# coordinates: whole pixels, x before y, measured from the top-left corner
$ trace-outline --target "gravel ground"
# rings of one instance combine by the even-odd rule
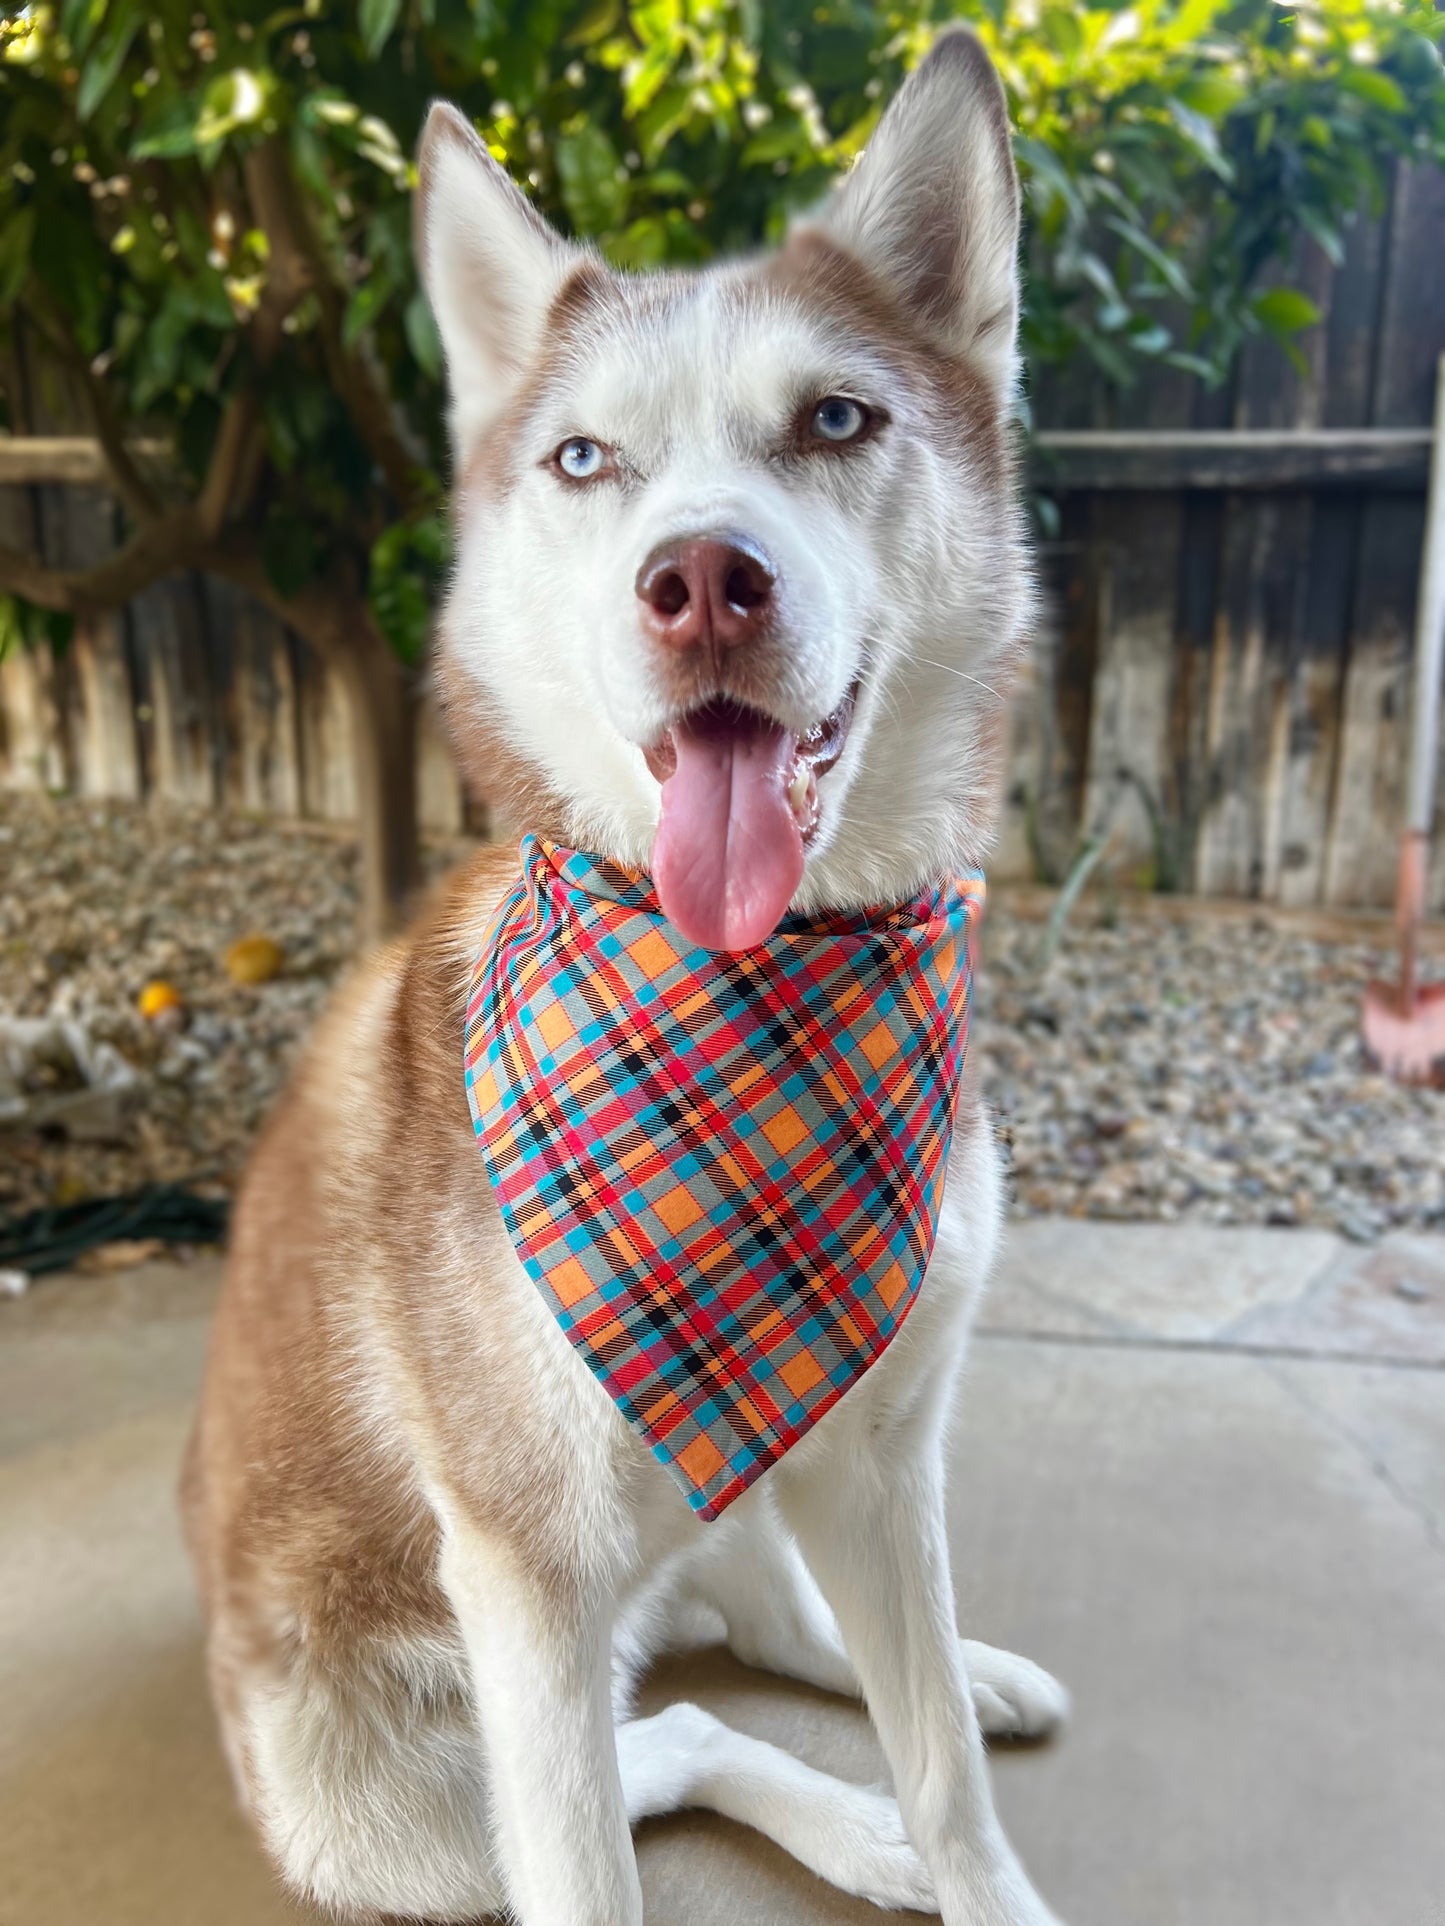
[[[351,952],[356,914],[355,846],[326,834],[189,811],[0,795],[0,1080],[6,1018],[75,1017],[92,1041],[111,1044],[142,1078],[123,1131],[76,1142],[66,1130],[0,1129],[0,1214],[118,1192],[147,1183],[190,1180],[230,1188],[297,1051]],[[285,963],[275,979],[252,987],[231,982],[223,960],[230,944],[256,932],[282,945]],[[136,1007],[143,988],[158,980],[182,996],[183,1018],[148,1021]],[[26,1077],[27,1093],[42,1098],[77,1081],[69,1063],[41,1063]]]
[[[1358,1028],[1365,984],[1393,970],[1393,955],[1364,941],[1321,940],[1306,933],[1298,916],[1194,907],[1175,919],[1148,902],[1122,905],[1109,917],[1086,905],[1076,913],[1048,970],[1038,969],[1043,927],[998,892],[984,939],[978,1034],[986,1091],[1012,1133],[1015,1204],[1020,1213],[1324,1226],[1367,1241],[1396,1226],[1445,1226],[1445,1093],[1399,1085],[1367,1069]]]
[[[1445,1225],[1445,1094],[1401,1088],[1364,1069],[1356,1035],[1363,984],[1389,960],[1365,944],[1304,936],[1296,919],[1196,911],[1175,919],[1127,901],[1108,919],[1087,905],[1077,911],[1049,968],[1038,968],[1043,928],[1029,900],[996,890],[985,940],[975,1035],[987,1093],[1012,1135],[1015,1203],[1021,1213],[1315,1224],[1367,1239],[1397,1225]],[[0,795],[0,1020],[68,1015],[137,1070],[141,1084],[113,1141],[74,1141],[64,1130],[0,1129],[0,1214],[171,1179],[232,1186],[257,1128],[351,947],[355,912],[355,851],[344,839],[239,818]],[[223,962],[229,945],[252,932],[275,939],[286,953],[281,974],[260,986],[233,984]],[[179,991],[185,1015],[150,1021],[136,1007],[143,987],[159,978]],[[25,1095],[43,1097],[67,1072],[45,1064],[27,1077]]]

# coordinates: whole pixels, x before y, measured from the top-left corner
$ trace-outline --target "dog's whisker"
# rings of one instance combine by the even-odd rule
[[[1002,702],[1007,700],[1001,693],[977,677],[952,665],[919,655],[914,655],[913,660],[947,673],[973,684],[997,701]]]

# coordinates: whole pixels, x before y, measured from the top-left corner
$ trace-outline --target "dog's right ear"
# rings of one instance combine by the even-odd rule
[[[869,144],[816,223],[881,275],[941,351],[969,359],[1003,399],[1013,387],[1019,298],[1017,269],[1020,203],[1004,89],[981,43],[964,27],[945,31],[885,112]]]
[[[414,245],[420,274],[437,323],[446,359],[454,459],[461,467],[482,428],[502,409],[535,353],[549,305],[582,255],[552,230],[489,152],[467,118],[451,104],[436,101],[428,113],[418,152],[419,180],[414,209]]]

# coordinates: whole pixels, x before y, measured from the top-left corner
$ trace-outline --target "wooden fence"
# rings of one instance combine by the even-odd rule
[[[62,790],[86,796],[166,800],[280,817],[350,822],[357,812],[350,718],[341,681],[301,639],[251,599],[214,578],[190,576],[156,584],[118,614],[80,619],[65,651],[13,650],[0,659],[0,788]],[[84,566],[104,557],[117,543],[116,507],[106,490],[83,482],[19,484],[0,482],[0,539],[33,550],[54,566]],[[443,834],[486,829],[485,803],[465,799],[433,714],[424,704],[418,716],[418,800],[423,829]],[[65,439],[26,455],[48,475],[68,463],[85,475],[85,444]],[[20,464],[18,446],[0,468],[13,476]]]
[[[1168,372],[1120,401],[1083,379],[1051,373],[1039,383],[1034,487],[1057,505],[1058,532],[1042,551],[1051,609],[1017,705],[1010,803],[999,874],[1061,874],[1085,836],[1105,837],[1117,872],[1184,890],[1311,904],[1382,904],[1391,900],[1402,799],[1414,615],[1435,365],[1445,346],[1445,176],[1431,168],[1401,167],[1382,219],[1358,222],[1337,269],[1310,243],[1294,272],[1325,317],[1301,342],[1307,370],[1297,374],[1272,345],[1250,346],[1224,392]],[[346,821],[355,810],[348,724],[341,688],[297,637],[223,584],[186,580],[156,586],[119,616],[83,622],[63,657],[28,651],[0,661],[0,782]],[[80,566],[105,554],[116,539],[115,509],[78,453],[66,482],[0,485],[0,539],[33,544],[48,562]],[[436,832],[483,826],[484,806],[465,804],[431,719],[423,714],[419,761],[422,822]],[[1445,780],[1430,900],[1445,911]],[[42,400],[31,428],[67,426],[64,402]]]
[[[1020,704],[1005,868],[1060,870],[1086,833],[1112,833],[1123,866],[1184,890],[1309,904],[1384,904],[1392,899],[1403,798],[1414,621],[1436,363],[1445,347],[1445,175],[1433,168],[1401,166],[1382,219],[1357,222],[1337,269],[1309,243],[1293,277],[1312,294],[1325,319],[1302,339],[1303,375],[1265,344],[1246,349],[1229,389],[1212,395],[1187,378],[1161,379],[1105,416],[1097,387],[1051,375],[1036,394],[1037,419],[1063,432],[1037,474],[1059,507],[1059,538],[1046,557],[1053,619],[1035,650],[1032,686]],[[1445,779],[1440,782],[1431,905],[1445,910]]]

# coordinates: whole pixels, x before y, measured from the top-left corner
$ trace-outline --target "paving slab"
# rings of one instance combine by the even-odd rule
[[[1348,1247],[1328,1231],[1031,1217],[1008,1225],[1000,1271],[985,1303],[979,1327],[982,1331],[1067,1338],[1105,1338],[1197,1343],[1216,1342],[1245,1315],[1265,1307],[1291,1305]]]
[[[997,1799],[1025,1859],[1068,1926],[1445,1926],[1445,1437],[1445,1371],[1331,1357],[1315,1359],[1151,1337],[1169,1319],[1147,1265],[1139,1298],[1114,1296],[1123,1335],[980,1336],[954,1447],[951,1514],[962,1622],[971,1633],[1026,1651],[1064,1676],[1075,1695],[1075,1722],[1056,1746],[995,1753]],[[198,1618],[175,1524],[174,1486],[216,1270],[202,1264],[123,1280],[49,1280],[0,1313],[0,1915],[3,1926],[281,1926],[308,1918],[278,1895],[233,1806],[204,1691]],[[638,1841],[650,1926],[870,1922],[882,1916],[819,1885],[763,1841],[708,1815],[687,1815],[648,1824]],[[674,1661],[647,1686],[649,1705],[685,1693],[830,1769],[864,1782],[884,1772],[871,1728],[857,1707],[756,1675],[716,1652]],[[1153,1245],[1170,1277],[1195,1276],[1200,1240],[1172,1227]],[[1341,1253],[1271,1247],[1294,1287],[1307,1288]],[[1071,1223],[1056,1227],[1057,1249],[1079,1238]],[[1249,1292],[1273,1291],[1262,1261]],[[1207,1315],[1230,1321],[1226,1289]]]
[[[980,1330],[1001,1335],[1205,1346],[1315,1357],[1349,1358],[1434,1368],[1445,1366],[1445,1235],[1397,1231],[1373,1245],[1353,1244],[1324,1231],[1042,1218],[1019,1220],[1008,1227],[1000,1271],[983,1309]]]
[[[1397,1231],[1373,1246],[1346,1246],[1299,1294],[1256,1304],[1222,1335],[1225,1342],[1259,1348],[1275,1348],[1323,1356],[1353,1356],[1409,1364],[1445,1366],[1445,1236]]]
[[[1348,1363],[1304,1364],[1249,1355],[982,1341],[959,1439],[960,1475],[952,1521],[961,1594],[983,1636],[1016,1643],[1059,1671],[1075,1692],[1075,1722],[1060,1744],[1035,1758],[1012,1754],[997,1765],[1000,1806],[1026,1860],[1070,1926],[1439,1926],[1445,1915],[1445,1756],[1436,1722],[1445,1712],[1445,1549],[1426,1512],[1417,1466],[1445,1436],[1445,1377]]]

